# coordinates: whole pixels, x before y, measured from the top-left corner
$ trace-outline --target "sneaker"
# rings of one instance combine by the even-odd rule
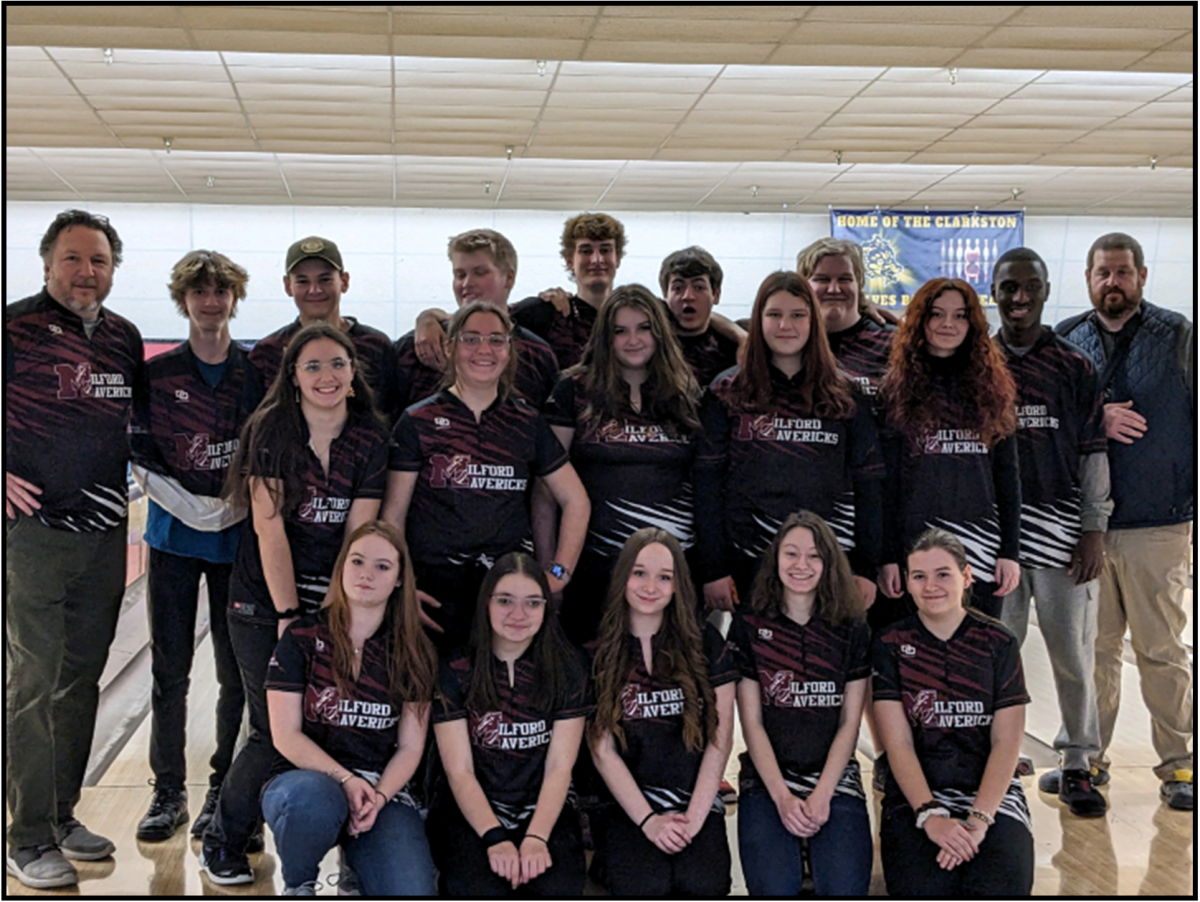
[[[59,848],[65,858],[80,861],[95,861],[110,857],[115,851],[115,844],[110,840],[92,832],[82,825],[78,819],[72,818],[56,826]]]
[[[718,795],[726,806],[736,805],[738,799],[738,792],[728,781],[722,780],[719,788]]]
[[[1194,809],[1194,782],[1193,771],[1189,769],[1180,769],[1173,772],[1173,780],[1165,781],[1160,785],[1160,794],[1171,809],[1190,811]]]
[[[1107,810],[1107,802],[1092,784],[1090,771],[1064,768],[1061,772],[1061,786],[1057,797],[1067,806],[1073,815],[1086,818],[1103,816]]]
[[[203,806],[193,822],[190,834],[197,839],[202,839],[205,831],[215,814],[219,798],[219,788],[210,788],[207,792]]]
[[[282,892],[281,896],[316,896],[318,887],[317,881],[310,881],[294,887],[285,887]]]
[[[330,882],[336,886],[338,896],[361,896],[361,891],[356,872],[346,862],[344,851],[339,844],[338,856],[339,873]]]
[[[1041,775],[1038,781],[1038,788],[1041,792],[1053,795],[1059,794],[1060,789],[1062,768],[1054,768]],[[1092,766],[1089,773],[1089,783],[1094,788],[1105,786],[1110,782],[1111,776],[1108,771]]]
[[[1035,770],[1032,759],[1026,756],[1019,756],[1015,774],[1018,777],[1024,777],[1031,776]]]
[[[199,867],[215,885],[235,885],[254,882],[253,872],[245,855],[237,853],[224,846],[212,846],[204,844],[199,859]]]
[[[265,846],[264,827],[260,824],[246,842],[244,851],[246,855],[259,853],[264,850]]]
[[[55,845],[21,847],[6,857],[6,872],[28,887],[36,889],[49,889],[75,885],[78,881],[78,875],[75,868]]]
[[[146,842],[162,842],[173,836],[177,829],[188,822],[187,791],[156,788],[149,809],[138,825],[136,831],[136,839]]]

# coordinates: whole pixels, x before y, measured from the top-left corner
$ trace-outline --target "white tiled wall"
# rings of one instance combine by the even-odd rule
[[[93,209],[110,217],[125,242],[125,262],[119,270],[107,305],[133,320],[147,338],[180,338],[187,332],[164,288],[172,264],[192,248],[209,248],[224,252],[250,272],[249,295],[233,325],[235,338],[257,338],[293,318],[295,309],[282,290],[283,258],[290,242],[313,233],[338,242],[352,282],[343,302],[343,311],[396,336],[409,329],[417,312],[430,304],[451,305],[446,242],[451,235],[480,225],[498,229],[513,241],[521,259],[513,300],[555,285],[570,285],[558,251],[562,222],[573,212],[306,207],[104,204]],[[796,251],[829,231],[827,214],[629,213],[611,210],[625,224],[628,244],[617,282],[641,282],[656,289],[659,263],[666,254],[690,244],[700,244],[716,255],[726,272],[721,311],[734,318],[746,315],[761,278],[777,268],[793,268]],[[1192,219],[1026,216],[1026,243],[1047,259],[1053,288],[1045,319],[1051,323],[1089,307],[1082,274],[1087,249],[1096,236],[1115,229],[1134,235],[1143,245],[1149,270],[1147,298],[1192,316],[1195,278],[1195,239]],[[43,282],[36,244],[62,203],[6,203],[5,302],[15,301],[38,290]]]

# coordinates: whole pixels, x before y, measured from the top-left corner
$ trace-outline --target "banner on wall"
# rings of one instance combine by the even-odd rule
[[[831,237],[854,241],[863,248],[867,297],[880,307],[903,308],[920,286],[931,278],[942,277],[962,279],[974,287],[986,307],[994,305],[990,292],[992,265],[1004,251],[1023,245],[1023,212],[982,213],[978,212],[925,212],[875,209],[871,210],[832,210],[831,215]]]

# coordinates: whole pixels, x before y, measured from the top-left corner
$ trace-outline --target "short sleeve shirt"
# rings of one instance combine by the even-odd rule
[[[597,316],[597,309],[577,296],[572,296],[570,300],[570,314],[563,316],[553,305],[536,297],[527,298],[512,307],[510,312],[515,323],[530,330],[547,342],[553,351],[559,366],[565,370],[580,361]]]
[[[471,677],[472,659],[461,657],[441,663],[439,679],[440,696],[433,707],[433,720],[436,725],[466,718],[476,778],[498,817],[513,825],[532,816],[541,787],[554,723],[588,716],[594,708],[583,663],[576,656],[564,670],[567,681],[558,701],[550,706],[539,706],[535,701],[538,675],[529,651],[514,663],[514,681],[510,686],[507,663],[492,656],[492,675],[498,698],[498,708],[493,711],[477,711],[467,706]]]
[[[705,388],[719,375],[737,363],[738,346],[737,342],[718,333],[710,327],[704,333],[697,335],[686,335],[676,334],[686,361],[691,368],[698,385]]]
[[[888,367],[888,362],[895,330],[894,326],[883,326],[866,317],[861,317],[856,324],[841,332],[828,334],[830,346],[843,372],[857,384],[864,395],[873,398],[877,395],[879,386]]]
[[[531,536],[529,495],[532,477],[549,475],[567,463],[567,455],[540,413],[521,398],[498,399],[476,422],[474,413],[452,393],[445,390],[405,411],[395,427],[389,469],[419,473],[409,509],[406,534],[414,561],[427,565],[460,564],[470,561],[488,561],[522,546]]]

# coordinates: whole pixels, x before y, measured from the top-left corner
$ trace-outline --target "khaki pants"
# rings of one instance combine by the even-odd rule
[[[1105,770],[1112,764],[1106,753],[1111,742],[1120,701],[1123,639],[1127,625],[1139,672],[1142,695],[1152,720],[1152,742],[1161,762],[1153,769],[1161,780],[1172,780],[1175,769],[1192,769],[1194,755],[1189,748],[1194,730],[1192,672],[1187,651],[1181,637],[1186,624],[1184,597],[1187,586],[1191,523],[1170,526],[1110,531],[1106,535],[1107,557],[1100,578],[1095,677],[1100,723],[1101,752],[1095,763]]]

